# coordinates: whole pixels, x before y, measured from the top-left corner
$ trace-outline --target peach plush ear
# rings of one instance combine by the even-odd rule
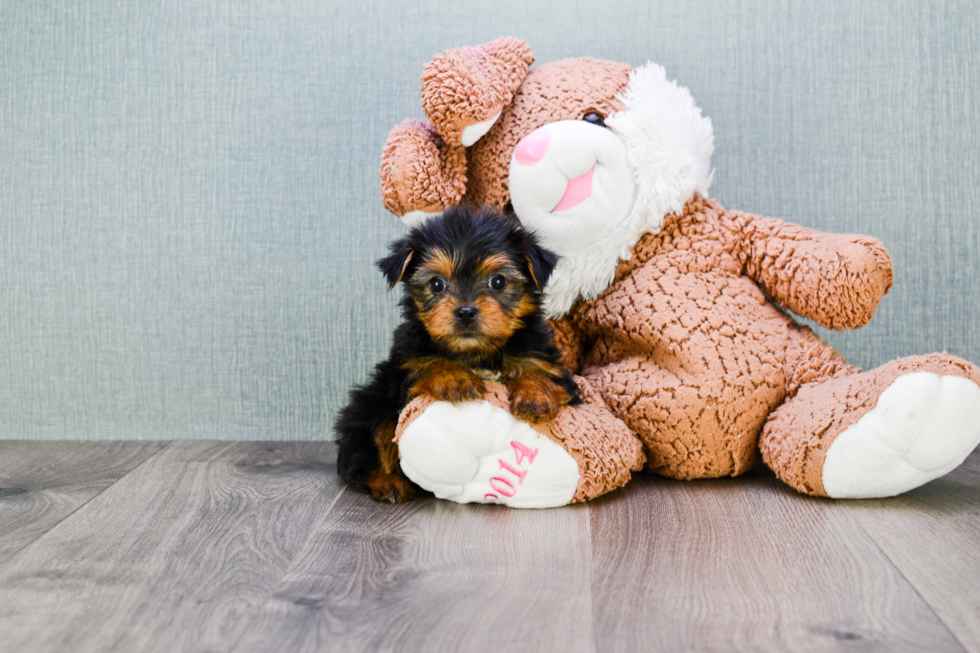
[[[510,37],[504,37],[483,45],[449,50],[437,56],[424,67],[422,78],[422,105],[426,115],[436,127],[446,144],[470,147],[490,129],[523,81],[534,58],[529,46],[520,40]]]
[[[432,124],[421,120],[407,119],[390,131],[383,151],[380,174],[382,198],[385,208],[399,217],[411,227],[424,220],[429,214],[438,214],[448,206],[457,204],[465,191],[466,179],[466,153],[462,146],[451,147],[445,144]]]

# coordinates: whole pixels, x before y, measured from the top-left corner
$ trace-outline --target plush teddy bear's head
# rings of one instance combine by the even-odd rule
[[[447,51],[426,64],[422,77],[422,106],[429,121],[406,120],[391,131],[382,156],[381,187],[385,207],[411,226],[456,203],[511,205],[523,224],[536,232],[544,245],[562,257],[546,289],[545,307],[550,316],[563,315],[580,296],[590,300],[609,285],[617,265],[643,233],[657,230],[665,214],[678,211],[696,194],[705,195],[710,181],[710,156],[714,145],[711,123],[701,113],[686,89],[667,79],[664,69],[653,62],[634,70],[629,65],[587,58],[569,59],[529,68],[534,59],[529,47],[515,38],[502,38],[484,45]]]

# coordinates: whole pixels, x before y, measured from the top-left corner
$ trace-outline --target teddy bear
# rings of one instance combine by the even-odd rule
[[[544,291],[544,305],[565,363],[574,373],[584,401],[544,424],[524,423],[510,414],[505,386],[490,382],[484,400],[452,404],[418,396],[402,411],[396,433],[403,472],[415,483],[445,500],[542,508],[589,500],[624,485],[641,469],[677,480],[742,475],[761,460],[784,482],[803,494],[834,498],[888,497],[913,489],[956,468],[980,441],[980,367],[947,353],[902,358],[865,372],[854,366],[788,312],[838,331],[866,325],[894,281],[891,259],[881,242],[866,236],[823,233],[774,218],[726,209],[708,195],[712,174],[713,128],[690,94],[654,62],[638,67],[584,57],[536,65],[529,45],[510,37],[479,46],[448,50],[423,67],[421,93],[426,120],[406,120],[390,132],[381,159],[381,191],[384,206],[410,227],[457,203],[488,204],[513,212],[560,259]]]

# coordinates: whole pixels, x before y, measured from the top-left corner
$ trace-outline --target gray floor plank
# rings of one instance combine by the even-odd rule
[[[234,642],[274,587],[342,488],[334,472],[335,449],[331,443],[173,443],[0,566],[0,651],[127,651],[224,651]]]
[[[521,511],[492,506],[457,505],[430,499],[396,506],[375,503],[363,494],[346,491],[234,651],[238,652],[383,651],[562,651],[592,651],[588,506],[539,511]]]
[[[980,653],[980,453],[974,453],[963,466],[950,474],[902,496],[884,500],[852,502],[848,504],[849,511],[966,648],[973,653]]]
[[[595,632],[598,651],[839,651],[957,651],[963,649],[929,607],[861,529],[841,503],[799,496],[764,472],[744,478],[682,483],[647,476],[636,479],[622,494],[594,502],[591,513],[594,571]]]
[[[110,486],[166,444],[157,442],[54,442],[0,441],[0,563],[35,540],[77,509]]]

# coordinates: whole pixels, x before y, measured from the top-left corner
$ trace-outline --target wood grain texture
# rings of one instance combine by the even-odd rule
[[[67,516],[103,491],[166,444],[155,442],[76,442],[70,443],[46,442],[0,441],[0,563],[35,540]]]
[[[341,490],[334,468],[335,449],[332,443],[279,444],[257,443],[173,443],[0,566],[0,651],[225,651],[243,630]]]
[[[849,502],[847,509],[969,652],[980,653],[980,453],[975,452],[964,465],[948,475],[904,495],[890,499]]]
[[[627,488],[590,504],[546,511],[512,511],[491,506],[464,506],[428,499],[396,506],[381,504],[337,482],[332,443],[183,442],[137,448],[109,443],[0,443],[0,479],[47,498],[47,509],[16,512],[20,532],[36,529],[37,537],[0,563],[0,653],[136,651],[469,651],[885,651],[979,651],[980,613],[980,453],[950,475],[901,497],[881,501],[837,502],[800,496],[763,472],[719,481],[677,482],[640,474]],[[51,520],[85,492],[106,488],[52,525]]]
[[[914,651],[958,651],[963,650],[942,623],[856,523],[841,503],[799,496],[767,474],[755,474],[743,478],[683,483],[641,475],[622,495],[600,500],[592,505],[595,625],[598,651],[824,651],[847,650]]]
[[[592,651],[588,506],[521,511],[491,506],[458,505],[429,499],[395,506],[376,503],[363,494],[348,491],[320,527],[234,651],[342,652],[347,651]]]

